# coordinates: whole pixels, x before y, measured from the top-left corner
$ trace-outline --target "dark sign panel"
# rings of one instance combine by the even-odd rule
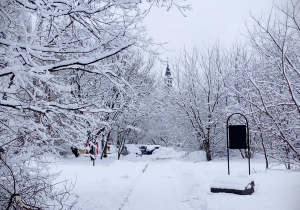
[[[246,129],[246,125],[229,125],[229,148],[232,149],[247,149],[247,142]]]

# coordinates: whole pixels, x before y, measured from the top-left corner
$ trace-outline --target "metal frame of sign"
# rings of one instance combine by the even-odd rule
[[[230,115],[227,120],[226,132],[227,134],[227,152],[228,168],[228,175],[230,175],[230,171],[229,156],[229,148],[230,150],[229,145],[229,122],[230,118],[234,115],[240,115],[244,117],[246,121],[246,138],[248,153],[248,160],[249,176],[250,174],[250,149],[249,134],[249,130],[248,121],[247,119],[243,114],[239,113],[234,113]]]

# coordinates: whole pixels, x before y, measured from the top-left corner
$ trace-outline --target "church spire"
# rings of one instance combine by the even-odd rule
[[[169,64],[167,64],[167,66],[165,76],[167,77],[171,77],[171,72],[169,68]]]
[[[169,64],[167,64],[167,66],[165,74],[165,85],[168,87],[172,87],[172,79],[173,79],[171,75],[171,70],[170,72]]]

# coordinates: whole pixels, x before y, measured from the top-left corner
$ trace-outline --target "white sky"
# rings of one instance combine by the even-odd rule
[[[185,17],[175,8],[167,12],[165,8],[153,8],[145,19],[144,23],[148,32],[148,35],[154,39],[154,42],[159,43],[170,42],[164,46],[170,51],[160,49],[160,53],[163,53],[161,57],[166,60],[168,58],[172,57],[185,47],[190,48],[192,47],[193,43],[198,46],[209,45],[215,44],[217,41],[223,47],[229,47],[237,41],[245,41],[245,37],[241,34],[247,34],[246,24],[250,19],[250,12],[256,17],[269,14],[273,4],[273,0],[188,0],[189,4],[192,4],[192,10],[184,13],[188,16]]]

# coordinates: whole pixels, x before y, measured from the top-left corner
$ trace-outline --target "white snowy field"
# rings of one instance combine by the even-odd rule
[[[94,167],[89,158],[82,155],[76,159],[74,156],[64,159],[52,167],[52,171],[62,171],[59,179],[65,179],[76,181],[76,185],[73,192],[79,195],[77,206],[79,209],[90,210],[195,210],[290,210],[300,210],[300,171],[289,171],[281,167],[265,170],[265,164],[263,159],[253,159],[251,162],[251,169],[252,173],[250,177],[255,181],[255,192],[251,195],[240,195],[221,193],[210,193],[210,187],[215,178],[224,176],[226,181],[227,173],[227,160],[223,159],[206,162],[204,154],[200,152],[196,152],[188,154],[184,152],[177,152],[170,148],[159,147],[161,148],[154,151],[153,155],[145,156],[138,156],[134,154],[139,151],[138,147],[134,145],[129,145],[128,149],[132,153],[117,160],[116,153],[109,154],[108,158],[102,160],[97,159]],[[248,169],[247,160],[238,157],[231,160],[231,176],[241,176],[248,177]]]

